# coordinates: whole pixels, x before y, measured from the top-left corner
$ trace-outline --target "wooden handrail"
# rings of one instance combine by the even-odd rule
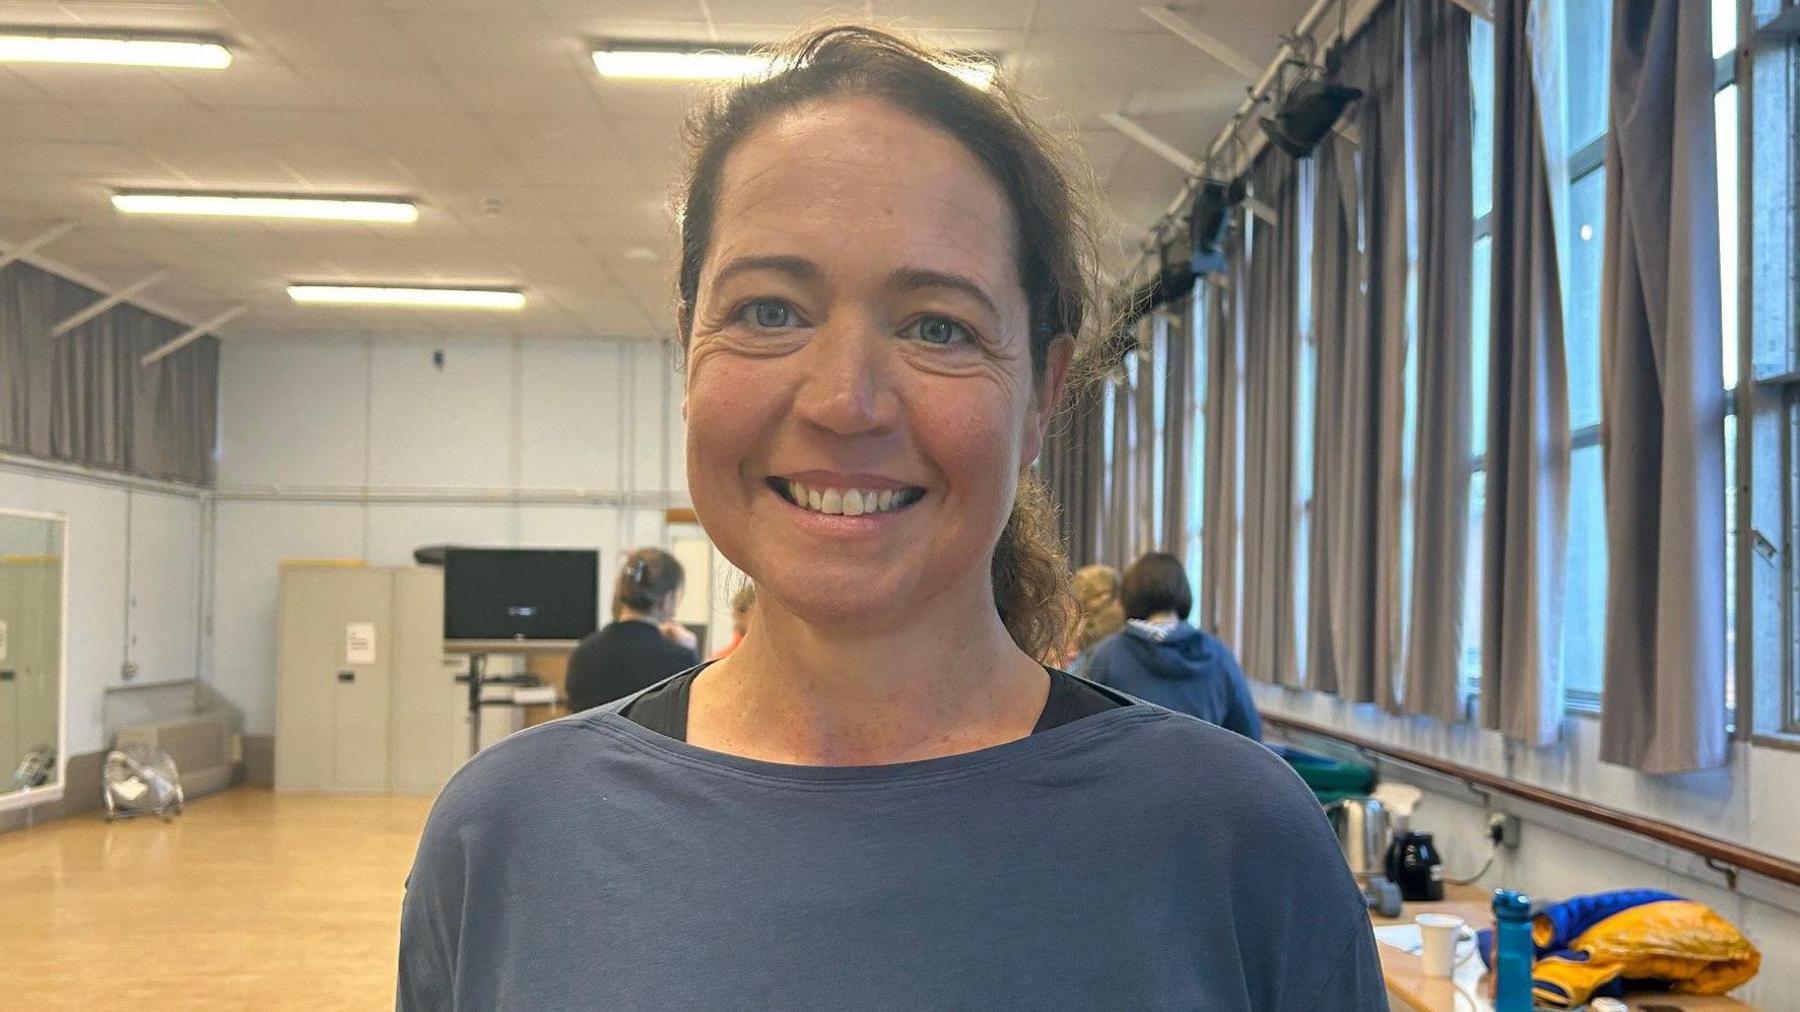
[[[1665,821],[1641,816],[1518,781],[1477,768],[1291,716],[1262,711],[1263,723],[1283,730],[1324,737],[1370,753],[1447,776],[1473,786],[1517,797],[1522,800],[1615,828],[1693,853],[1708,860],[1793,886],[1800,886],[1800,863],[1708,835]],[[1727,876],[1735,889],[1735,875]]]

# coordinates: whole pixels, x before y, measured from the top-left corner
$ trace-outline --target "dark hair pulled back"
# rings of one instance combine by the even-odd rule
[[[660,548],[646,547],[631,551],[626,557],[615,585],[613,604],[615,617],[621,607],[628,607],[639,612],[652,613],[667,595],[682,588],[685,578],[684,569],[674,556]]]

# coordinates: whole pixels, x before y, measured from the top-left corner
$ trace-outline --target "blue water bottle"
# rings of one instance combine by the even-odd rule
[[[1494,891],[1492,910],[1496,921],[1495,962],[1496,987],[1495,1012],[1529,1012],[1532,1008],[1532,973],[1534,953],[1531,925],[1530,899],[1525,895],[1516,891],[1502,889]]]

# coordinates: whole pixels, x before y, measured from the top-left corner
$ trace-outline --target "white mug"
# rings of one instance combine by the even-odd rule
[[[1421,933],[1423,970],[1427,977],[1442,978],[1452,978],[1455,967],[1457,942],[1464,924],[1462,919],[1453,915],[1437,913],[1419,914],[1415,919]]]

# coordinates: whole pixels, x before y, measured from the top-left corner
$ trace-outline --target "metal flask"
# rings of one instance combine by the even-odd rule
[[[1352,797],[1338,800],[1326,808],[1327,816],[1350,870],[1361,882],[1384,876],[1386,855],[1391,839],[1390,813],[1380,801],[1367,797]]]

